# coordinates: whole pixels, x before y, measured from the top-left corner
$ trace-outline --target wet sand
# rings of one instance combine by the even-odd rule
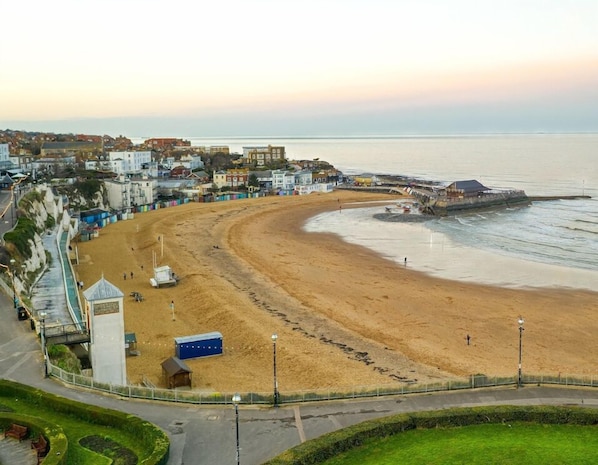
[[[174,337],[217,331],[223,333],[224,355],[185,361],[193,371],[194,389],[225,392],[271,392],[273,387],[273,347],[270,335],[277,332],[277,370],[280,391],[434,381],[477,374],[514,376],[517,372],[519,332],[516,320],[520,314],[526,319],[524,335],[524,373],[595,375],[594,360],[598,350],[597,293],[558,289],[526,290],[510,289],[438,279],[408,269],[365,248],[343,242],[336,235],[301,231],[304,221],[317,213],[357,207],[355,203],[389,199],[388,195],[338,192],[298,197],[273,197],[206,204],[195,203],[135,215],[134,219],[111,225],[100,232],[100,238],[78,244],[81,263],[75,267],[79,279],[90,285],[103,275],[125,293],[125,330],[136,333],[140,356],[126,358],[129,381],[137,385],[144,376],[155,384],[163,386],[160,363],[174,354]],[[150,286],[153,253],[159,265],[170,265],[182,279],[177,287],[155,289]],[[145,301],[136,303],[129,295],[133,290],[143,293]],[[175,301],[174,322],[169,302]]]

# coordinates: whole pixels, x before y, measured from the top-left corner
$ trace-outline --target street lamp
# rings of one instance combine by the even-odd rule
[[[236,428],[236,465],[240,465],[240,453],[239,432],[239,422],[238,405],[241,400],[241,396],[237,393],[235,393],[232,398],[233,403],[235,408]]]
[[[524,329],[523,324],[524,326],[524,319],[520,316],[518,320],[519,328],[519,352],[518,375],[518,388],[522,387],[522,337]]]
[[[13,303],[15,310],[17,307],[17,303],[16,290],[14,277],[16,260],[14,259],[10,259],[11,268],[10,269],[11,278],[13,290]]]
[[[46,313],[44,312],[40,312],[39,314],[41,326],[40,332],[41,340],[42,353],[43,357],[44,369],[44,377],[48,377],[47,363],[46,354],[45,331],[45,321]]]
[[[277,407],[279,402],[279,397],[277,377],[276,356],[276,344],[278,337],[275,332],[271,337],[273,344],[273,367],[274,389],[274,407]]]

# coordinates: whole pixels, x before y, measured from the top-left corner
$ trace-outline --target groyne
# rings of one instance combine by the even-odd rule
[[[530,201],[544,201],[565,200],[591,199],[593,197],[586,195],[568,195],[564,196],[533,196],[529,197]]]

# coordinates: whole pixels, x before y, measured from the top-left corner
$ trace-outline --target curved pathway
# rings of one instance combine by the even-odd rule
[[[239,408],[241,461],[245,465],[258,465],[289,448],[328,432],[366,420],[396,413],[479,405],[522,404],[578,405],[598,408],[598,389],[577,389],[554,387],[527,387],[520,389],[510,388],[482,389],[359,400],[348,402],[328,402],[283,406],[279,408],[244,406]],[[158,425],[168,433],[171,440],[171,452],[168,465],[214,465],[235,463],[236,446],[235,431],[235,416],[233,407],[184,405],[123,399],[65,386],[55,380],[44,378],[39,342],[28,321],[18,321],[12,309],[10,298],[0,294],[0,376],[83,402],[128,412]]]

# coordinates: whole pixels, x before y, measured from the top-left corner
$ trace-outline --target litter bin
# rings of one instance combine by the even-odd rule
[[[23,307],[18,307],[17,311],[18,315],[18,320],[27,320],[28,318],[28,314],[25,308]]]

